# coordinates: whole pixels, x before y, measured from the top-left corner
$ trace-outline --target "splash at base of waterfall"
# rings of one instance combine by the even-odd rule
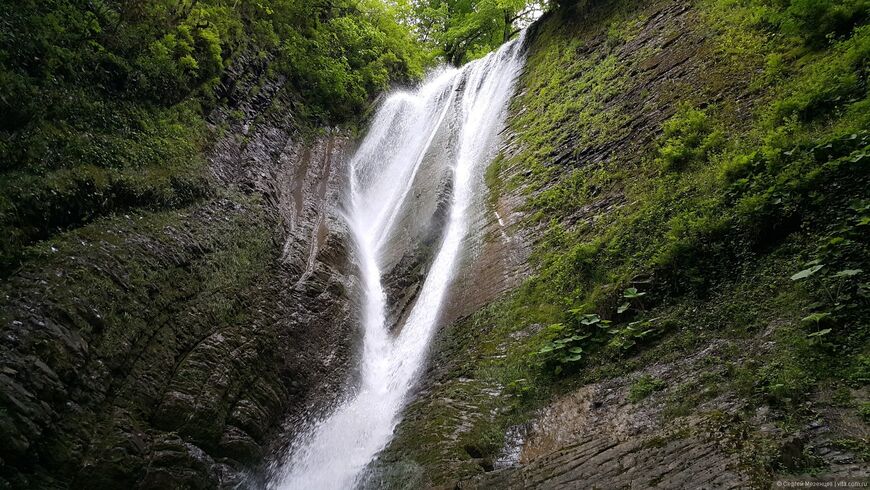
[[[329,415],[317,421],[292,445],[286,463],[271,487],[279,489],[330,489],[351,488],[359,484],[366,467],[389,442],[424,362],[445,298],[461,258],[463,241],[468,232],[468,213],[484,168],[492,159],[497,138],[523,59],[523,35],[495,52],[460,69],[442,69],[432,74],[416,92],[394,92],[379,109],[361,146],[352,159],[347,220],[355,242],[363,288],[363,346],[360,383]],[[383,257],[399,223],[424,159],[440,158],[452,171],[452,201],[440,244],[413,307],[395,337],[386,323],[386,297],[381,280]],[[433,140],[449,131],[450,148],[434,147]]]

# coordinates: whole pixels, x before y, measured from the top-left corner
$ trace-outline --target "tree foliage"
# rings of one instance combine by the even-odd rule
[[[8,272],[18,261],[23,246],[109,213],[140,206],[155,208],[180,206],[206,193],[202,150],[208,138],[204,116],[228,95],[221,87],[243,72],[258,70],[260,79],[283,80],[294,101],[297,120],[314,124],[337,124],[361,114],[367,102],[393,82],[405,83],[422,75],[421,50],[403,19],[402,3],[388,4],[375,0],[19,0],[0,0],[0,149],[0,271]]]
[[[191,94],[209,97],[224,71],[240,57],[252,53],[270,61],[326,112],[341,115],[352,114],[367,95],[386,86],[389,80],[406,80],[420,75],[420,56],[408,28],[397,23],[397,8],[372,0],[163,0],[144,2],[117,0],[91,0],[83,3],[70,0],[27,1],[5,5],[0,53],[4,91],[3,110],[16,116],[3,122],[10,129],[39,114],[44,94],[58,87],[73,85],[84,86],[108,95],[144,100],[172,106]]]
[[[543,10],[543,4],[536,1],[524,0],[422,0],[415,4],[414,14],[416,18],[418,33],[423,40],[435,46],[437,51],[450,63],[457,64],[482,56],[509,39],[538,15]]]

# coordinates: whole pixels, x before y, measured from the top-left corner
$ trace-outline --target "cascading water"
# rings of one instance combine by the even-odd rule
[[[390,96],[376,114],[370,130],[351,162],[350,201],[347,219],[357,247],[364,297],[362,317],[364,329],[360,384],[330,415],[318,421],[294,443],[280,479],[272,486],[279,489],[330,489],[351,488],[358,484],[364,469],[388,443],[422,365],[447,292],[459,263],[463,241],[468,232],[467,213],[473,201],[475,179],[492,157],[494,144],[523,59],[523,35],[495,52],[458,70],[450,68],[437,71],[415,92],[398,92]],[[433,141],[444,132],[449,132],[452,147],[441,156],[452,170],[452,200],[440,247],[435,255],[417,299],[397,335],[393,337],[386,322],[386,297],[381,281],[382,261],[422,164],[434,152]]]

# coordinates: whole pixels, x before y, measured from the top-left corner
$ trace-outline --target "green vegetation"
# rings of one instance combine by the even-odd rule
[[[202,153],[212,136],[204,117],[219,105],[232,105],[242,94],[234,94],[229,73],[257,72],[263,82],[287,78],[283,88],[295,102],[294,113],[300,124],[341,123],[362,112],[369,100],[392,82],[407,82],[422,75],[422,53],[406,27],[397,22],[399,6],[388,6],[378,1],[348,0],[326,4],[307,1],[229,1],[225,0],[134,2],[103,0],[87,2],[29,0],[4,3],[0,39],[0,113],[4,114],[0,127],[0,271],[5,276],[20,265],[22,247],[108,214],[139,208],[155,210],[184,206],[211,194]]]
[[[663,319],[623,301],[646,293],[649,306],[667,304],[688,296],[702,298],[737,270],[750,266],[795,235],[812,243],[809,269],[793,277],[798,281],[822,270],[831,271],[816,278],[808,290],[803,324],[812,342],[834,342],[853,355],[865,347],[867,333],[860,320],[868,312],[862,277],[868,251],[865,236],[866,202],[861,199],[867,184],[868,117],[866,91],[862,78],[870,47],[870,32],[863,26],[847,36],[832,37],[830,48],[822,51],[801,48],[798,35],[793,44],[781,43],[791,31],[784,28],[773,43],[755,46],[755,50],[789,53],[802,59],[794,73],[766,87],[775,96],[759,107],[752,124],[742,127],[723,106],[698,109],[692,100],[677,103],[679,110],[662,124],[662,133],[651,154],[635,165],[617,158],[602,164],[604,173],[592,168],[591,179],[582,179],[579,172],[570,172],[560,181],[554,165],[541,166],[537,162],[553,161],[541,152],[557,153],[570,141],[576,154],[599,142],[604,129],[629,116],[620,108],[606,108],[595,102],[611,97],[599,91],[600,81],[588,89],[583,80],[571,84],[580,86],[581,94],[562,103],[556,96],[566,91],[562,78],[571,76],[572,71],[557,73],[556,78],[544,82],[547,71],[531,70],[529,84],[551,84],[554,96],[517,101],[528,109],[513,122],[531,150],[516,157],[531,163],[533,220],[550,226],[535,258],[544,281],[531,281],[535,301],[565,305],[560,324],[571,328],[552,328],[539,353],[547,355],[555,343],[570,345],[579,352],[603,347],[615,353],[668,330]],[[595,226],[564,224],[581,205],[609,192],[623,194],[630,205],[601,219]],[[609,79],[612,68],[602,62],[583,77]],[[530,63],[559,64],[545,53],[533,53]],[[550,106],[546,119],[525,104]],[[780,13],[786,20],[798,15],[794,5]],[[578,118],[581,122],[563,130],[566,118]],[[746,12],[737,12],[717,22],[733,21]],[[722,13],[720,2],[709,2],[711,11]],[[600,112],[595,118],[584,117],[589,107]],[[550,138],[551,144],[530,144],[540,138]],[[548,187],[536,194],[535,185]]]
[[[782,468],[769,439],[739,428],[759,406],[767,405],[784,430],[793,430],[814,415],[806,405],[828,389],[863,389],[868,383],[870,297],[867,187],[870,113],[866,79],[870,48],[866,1],[698,0],[678,28],[667,26],[668,12],[650,23],[667,2],[622,1],[564,5],[538,24],[510,121],[516,150],[500,156],[486,174],[495,204],[502,193],[526,195],[527,227],[540,237],[532,257],[537,274],[519,289],[460,324],[448,334],[448,351],[462,353],[454,372],[481,385],[503,386],[510,400],[497,405],[454,381],[437,391],[455,402],[436,416],[443,429],[408,424],[396,443],[431,471],[434,484],[457,471],[472,473],[486,470],[436,438],[459,430],[473,447],[476,434],[504,433],[507,427],[528,420],[535,408],[580,385],[629,374],[657,362],[675,362],[714,344],[727,346],[702,374],[683,385],[643,378],[630,389],[629,398],[638,402],[660,388],[668,390],[663,415],[667,420],[697,413],[698,406],[725,394],[737,394],[746,404],[746,415],[724,421],[731,443],[760,485]],[[464,403],[492,415],[473,420],[464,432],[454,420],[466,421]],[[657,50],[643,35],[663,40],[669,47]],[[414,421],[426,414],[427,407],[411,407]],[[657,69],[678,66],[675,75],[657,73]],[[462,330],[473,331],[477,344],[464,338]],[[794,468],[813,469],[811,457]],[[443,463],[447,453],[459,463]],[[860,416],[863,404],[851,407]]]
[[[433,55],[442,56],[450,63],[457,65],[483,56],[511,38],[543,11],[547,3],[530,0],[423,0],[414,3],[413,21],[422,40],[431,46]]]
[[[229,110],[230,120],[205,118],[217,108],[230,107],[268,87],[284,94],[296,122],[303,127],[357,121],[375,94],[396,83],[409,83],[420,78],[426,65],[442,56],[457,64],[482,55],[509,38],[544,6],[524,0],[468,0],[413,3],[372,0],[342,0],[335,2],[272,0],[163,0],[141,4],[111,0],[85,2],[29,0],[4,4],[0,37],[0,111],[5,115],[0,123],[0,275],[7,276],[21,265],[22,248],[107,215],[142,208],[155,211],[183,207],[213,194],[202,153],[225,124],[246,122],[243,111]],[[255,78],[250,93],[239,93],[238,80]]]
[[[651,395],[651,394],[664,388],[666,384],[663,380],[655,378],[648,375],[644,375],[634,382],[630,388],[629,393],[629,400],[634,403],[635,403],[644,399]]]

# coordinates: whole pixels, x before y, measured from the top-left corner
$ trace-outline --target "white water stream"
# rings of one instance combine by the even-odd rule
[[[383,103],[350,166],[350,202],[347,220],[356,243],[364,292],[363,311],[363,350],[361,358],[360,384],[329,415],[317,421],[293,445],[279,479],[271,487],[278,489],[345,489],[357,486],[367,465],[387,446],[423,364],[447,293],[461,259],[463,241],[468,232],[468,211],[475,201],[473,183],[489,162],[523,59],[522,36],[486,57],[458,69],[446,68],[433,73],[415,92],[395,92]],[[437,134],[448,131],[456,147],[447,149],[453,180],[451,205],[442,240],[416,301],[396,336],[386,323],[386,297],[381,281],[382,261],[402,210],[409,196],[422,163],[431,154]]]

